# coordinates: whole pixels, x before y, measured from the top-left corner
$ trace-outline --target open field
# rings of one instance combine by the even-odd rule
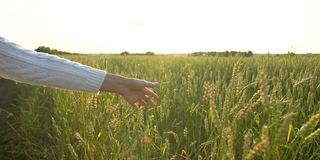
[[[172,56],[91,56],[80,55],[66,57],[113,73],[162,82],[160,86],[154,90],[161,96],[156,108],[140,109],[130,107],[121,97],[108,93],[100,93],[99,95],[19,84],[14,87],[16,93],[8,97],[11,101],[6,103],[6,124],[0,128],[0,159],[90,159],[94,160],[103,159],[306,159],[320,159],[320,93],[320,56],[259,57],[245,58],[220,58]]]

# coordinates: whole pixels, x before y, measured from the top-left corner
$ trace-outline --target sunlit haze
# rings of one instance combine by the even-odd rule
[[[84,53],[118,53],[123,51],[136,52],[152,51],[158,53],[188,53],[196,51],[219,51],[230,50],[245,51],[250,50],[261,53],[284,53],[290,51],[298,53],[320,53],[320,4],[320,0],[187,0],[1,0],[0,11],[0,35],[25,47],[31,49],[44,45],[61,50]]]

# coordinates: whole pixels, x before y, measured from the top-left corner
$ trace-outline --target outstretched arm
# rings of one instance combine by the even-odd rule
[[[94,93],[100,91],[107,91],[116,93],[121,95],[131,104],[147,105],[150,98],[157,98],[157,95],[150,89],[158,84],[136,79],[128,78],[112,74],[108,74],[104,71],[64,59],[57,56],[25,49],[14,43],[10,42],[0,36],[0,76],[9,79],[16,81],[30,84],[54,87],[75,90],[90,92]]]
[[[46,86],[76,90],[91,92],[97,92],[99,89],[104,79],[106,74],[104,71],[100,70],[61,58],[56,56],[30,50],[25,49],[20,46],[0,37],[0,76],[9,79],[19,82],[27,83],[29,84]]]

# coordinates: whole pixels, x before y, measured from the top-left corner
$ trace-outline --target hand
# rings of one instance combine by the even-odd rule
[[[121,95],[127,102],[133,106],[137,107],[142,106],[149,106],[153,105],[154,101],[158,99],[159,97],[156,93],[151,90],[151,88],[153,88],[159,85],[159,83],[157,82],[151,82],[139,79],[131,78],[129,78],[117,75],[111,74],[107,74],[103,83],[100,89],[100,91],[106,91],[116,93]]]

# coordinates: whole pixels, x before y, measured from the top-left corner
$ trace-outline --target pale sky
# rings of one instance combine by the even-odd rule
[[[0,35],[29,49],[34,49],[41,45],[47,46],[61,50],[84,53],[118,53],[123,51],[136,52],[152,51],[158,53],[181,53],[199,51],[213,51],[236,50],[244,51],[251,50],[255,52],[265,53],[269,52],[274,53],[293,51],[298,53],[315,52],[320,53],[320,0],[0,0]]]

